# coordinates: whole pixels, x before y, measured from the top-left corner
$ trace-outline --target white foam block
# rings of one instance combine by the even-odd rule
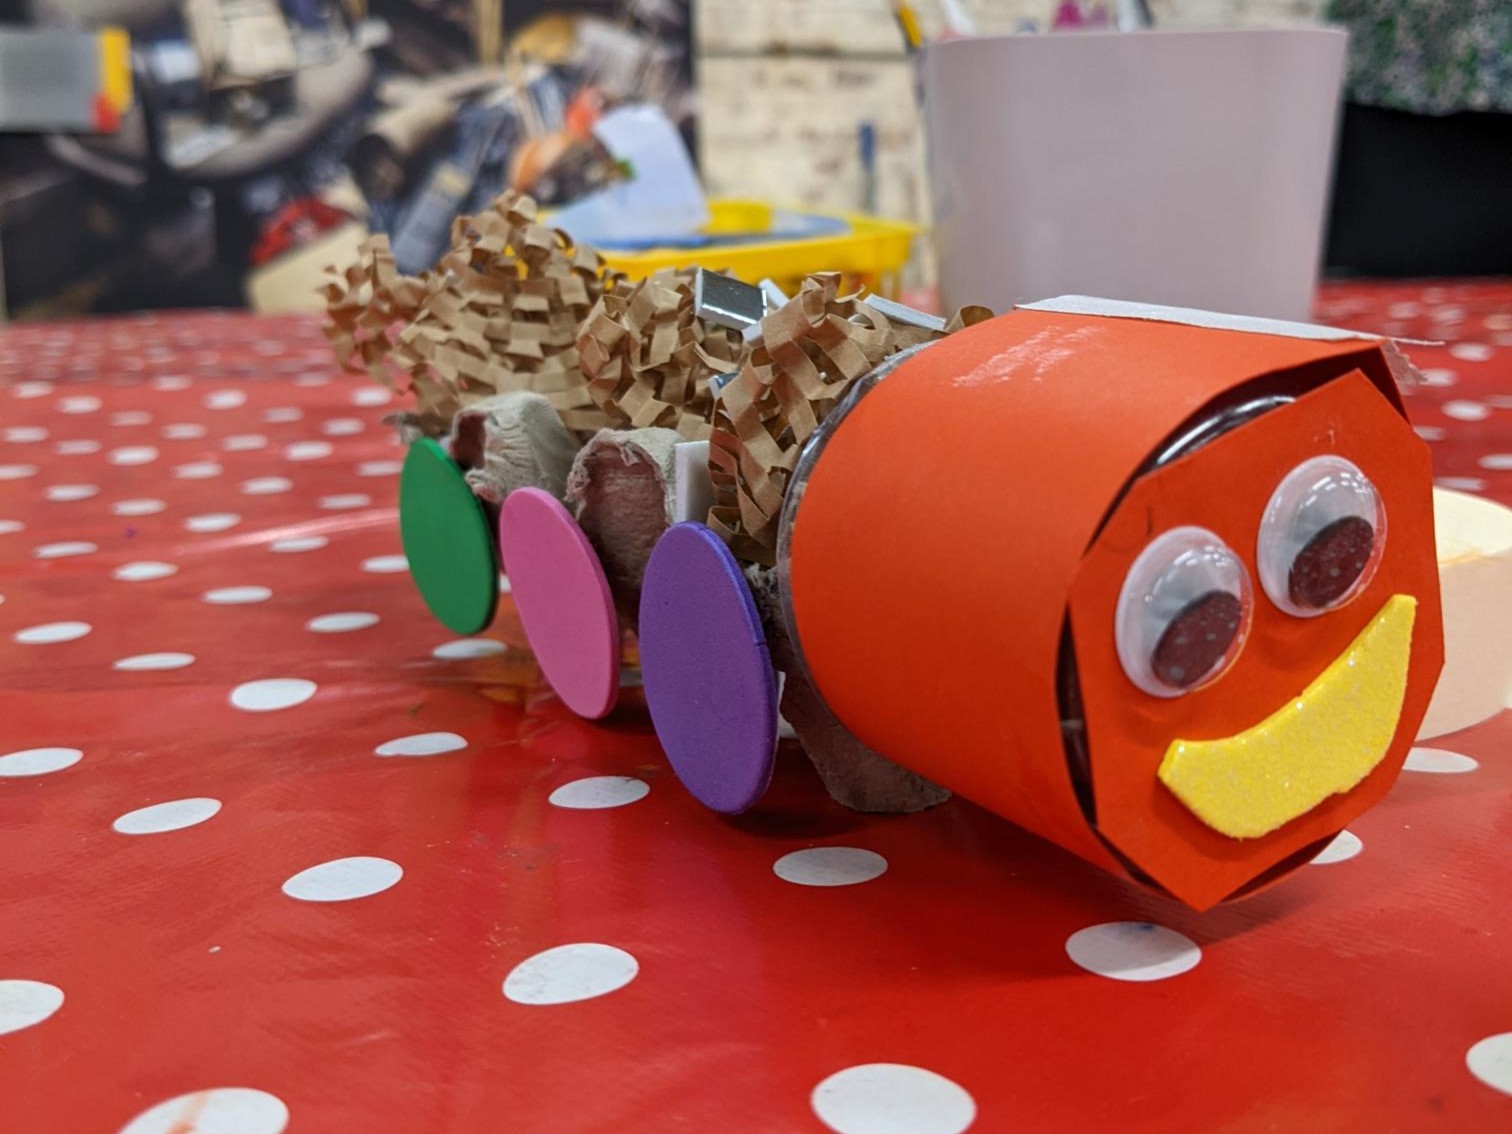
[[[1486,720],[1512,704],[1512,510],[1474,495],[1434,488],[1436,539],[1444,620],[1445,666],[1417,739],[1424,740],[1454,732]]]
[[[680,442],[674,446],[673,523],[693,520],[704,523],[714,502],[714,494],[709,471],[709,442],[705,441]]]

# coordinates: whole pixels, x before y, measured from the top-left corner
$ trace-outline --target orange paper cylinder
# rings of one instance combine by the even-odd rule
[[[789,507],[785,536],[790,627],[817,689],[847,728],[882,754],[1094,862],[1139,879],[1201,908],[1279,876],[1377,800],[1394,778],[1425,709],[1442,659],[1428,454],[1406,423],[1386,355],[1375,340],[1324,341],[1143,319],[1020,310],[962,331],[901,361],[833,424]],[[1236,837],[1216,831],[1156,777],[1169,745],[1241,734],[1296,697],[1354,643],[1393,594],[1415,600],[1409,669],[1389,747],[1364,780],[1260,837]],[[1231,670],[1208,686],[1171,699],[1144,693],[1121,671],[1114,647],[1114,610],[1127,570],[1153,537],[1186,524],[1220,533],[1256,582],[1248,640]],[[1390,521],[1374,577],[1346,606],[1313,619],[1286,615],[1261,593],[1255,566],[1257,525],[1273,490],[1300,461],[1319,454],[1340,454],[1369,474]],[[1287,398],[1173,460],[1157,464],[1156,457],[1235,403],[1273,394]],[[1062,732],[1068,699],[1085,711],[1086,768]]]

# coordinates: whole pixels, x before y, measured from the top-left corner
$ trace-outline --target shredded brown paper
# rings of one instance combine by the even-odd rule
[[[710,436],[713,407],[710,378],[737,370],[743,347],[739,333],[694,317],[694,269],[678,271],[663,270],[642,281],[617,280],[603,293],[579,331],[577,347],[591,397],[617,427],[674,429],[684,440],[706,440]]]
[[[528,197],[507,192],[481,213],[454,221],[450,251],[434,269],[413,278],[398,271],[386,236],[376,235],[365,242],[360,260],[327,284],[327,334],[343,366],[366,370],[373,379],[392,388],[401,385],[415,394],[417,410],[409,420],[434,437],[445,434],[456,411],[507,391],[530,390],[546,396],[568,429],[581,441],[612,422],[590,394],[578,360],[577,331],[606,288],[618,280],[592,248],[574,244],[565,232],[537,223],[535,203]]]
[[[738,374],[722,388],[715,404],[710,451],[710,472],[716,499],[707,523],[725,539],[738,559],[770,567],[775,559],[778,520],[792,470],[805,443],[854,382],[892,353],[935,339],[991,315],[982,308],[968,308],[957,314],[942,332],[890,320],[864,301],[860,293],[838,295],[839,274],[809,275],[796,297],[761,320],[761,342],[743,358]]]

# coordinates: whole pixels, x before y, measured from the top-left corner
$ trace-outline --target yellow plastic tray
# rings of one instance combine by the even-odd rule
[[[814,272],[839,271],[851,285],[862,284],[870,291],[890,297],[896,297],[899,273],[910,257],[918,226],[856,214],[843,214],[838,217],[849,224],[849,232],[798,239],[745,243],[703,248],[662,248],[633,252],[603,252],[606,263],[634,278],[642,278],[664,268],[704,267],[724,271],[752,284],[769,277],[790,295],[795,294],[803,277]],[[716,233],[766,231],[771,228],[774,207],[758,201],[737,199],[710,199],[711,220],[705,231]],[[813,216],[800,210],[782,210]]]

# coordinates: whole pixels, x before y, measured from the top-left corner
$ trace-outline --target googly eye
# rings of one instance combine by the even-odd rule
[[[1331,455],[1308,459],[1290,472],[1273,493],[1264,514],[1257,543],[1257,569],[1264,591],[1278,608],[1297,617],[1312,617],[1343,606],[1366,587],[1380,562],[1386,535],[1386,510],[1374,485],[1358,467],[1342,457]]]
[[[1242,561],[1214,532],[1189,525],[1161,534],[1142,551],[1126,575],[1115,615],[1117,652],[1124,671],[1139,689],[1158,697],[1175,697],[1204,686],[1220,677],[1236,660],[1248,632],[1253,607],[1252,588]]]

